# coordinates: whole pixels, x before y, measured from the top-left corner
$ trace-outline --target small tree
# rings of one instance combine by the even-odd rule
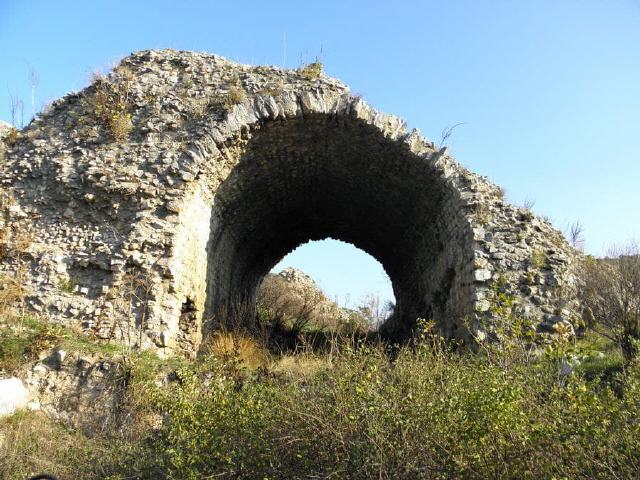
[[[581,265],[582,287],[579,293],[584,311],[584,317],[587,327],[612,340],[619,346],[624,356],[626,365],[630,364],[638,352],[640,341],[640,245],[636,242],[629,242],[626,246],[611,249],[606,259],[598,260],[588,256]]]
[[[11,122],[14,128],[18,128],[22,129],[24,126],[24,104],[21,98],[18,97],[17,94],[12,94],[9,91],[10,103],[10,108]]]
[[[583,235],[584,229],[582,225],[578,220],[568,226],[568,237],[571,244],[575,249],[583,250],[584,246],[584,237]]]
[[[375,294],[368,294],[363,297],[360,304],[357,308],[358,313],[366,320],[369,328],[378,328],[392,314],[395,307],[394,303],[389,301],[381,303],[379,296]]]

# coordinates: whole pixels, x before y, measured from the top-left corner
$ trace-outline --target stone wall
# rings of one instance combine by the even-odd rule
[[[395,117],[375,111],[338,80],[304,71],[240,65],[211,54],[170,51],[143,51],[125,58],[106,79],[61,99],[20,133],[17,143],[6,150],[0,181],[17,202],[6,222],[22,222],[33,234],[34,242],[20,258],[4,258],[1,268],[10,275],[23,265],[31,292],[27,304],[61,322],[79,323],[103,338],[115,337],[165,354],[194,352],[208,323],[243,303],[252,307],[259,282],[282,257],[303,242],[330,237],[352,243],[378,259],[390,276],[397,301],[396,312],[382,330],[392,338],[407,335],[418,317],[434,318],[449,336],[486,336],[498,314],[492,306],[497,289],[514,298],[514,310],[532,320],[540,331],[552,331],[558,323],[569,327],[575,319],[571,265],[575,253],[552,226],[523,209],[507,204],[499,188],[469,171]],[[125,139],[114,133],[112,124],[95,113],[105,83],[126,103],[126,110],[112,113],[132,126]]]

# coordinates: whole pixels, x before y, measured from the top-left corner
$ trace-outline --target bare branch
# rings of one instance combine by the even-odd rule
[[[532,199],[527,197],[524,201],[523,204],[523,208],[524,208],[531,211],[535,205],[535,200]]]
[[[586,257],[580,266],[582,284],[578,292],[583,309],[583,317],[587,327],[615,341],[624,355],[626,363],[629,364],[637,354],[640,347],[640,247],[637,242],[630,242],[624,246],[610,249],[607,258],[601,259]]]
[[[449,139],[455,129],[460,126],[465,124],[465,122],[460,122],[453,125],[446,126],[442,131],[441,134],[440,146],[443,146],[445,142]]]
[[[23,101],[19,98],[17,94],[13,94],[9,90],[10,106],[11,122],[13,126],[21,129],[24,125],[24,106]]]
[[[580,221],[576,221],[569,225],[568,232],[569,241],[573,247],[582,250],[584,246],[583,227]]]

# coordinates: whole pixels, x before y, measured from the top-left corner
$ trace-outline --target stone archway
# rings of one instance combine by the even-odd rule
[[[279,122],[266,123],[245,146],[241,159],[217,190],[214,201],[208,252],[207,290],[204,318],[213,318],[219,310],[228,311],[238,302],[254,303],[256,289],[263,277],[286,254],[302,243],[329,237],[352,243],[381,262],[391,279],[397,301],[396,316],[387,332],[400,335],[408,331],[417,317],[436,318],[449,335],[456,331],[458,319],[471,312],[473,305],[470,287],[473,283],[472,271],[466,267],[473,262],[473,234],[458,192],[423,158],[414,154],[405,144],[387,139],[379,129],[354,118],[322,114],[314,114]]]
[[[208,321],[240,300],[252,303],[259,281],[280,258],[304,241],[330,237],[350,242],[380,260],[392,280],[398,308],[383,330],[392,337],[407,335],[418,315],[435,319],[447,335],[485,337],[504,310],[496,307],[496,299],[506,295],[513,314],[525,316],[542,332],[574,321],[576,308],[571,263],[575,253],[553,227],[527,210],[507,204],[500,189],[483,177],[473,174],[398,118],[375,111],[340,82],[317,72],[239,65],[214,55],[171,51],[145,51],[126,57],[104,82],[63,98],[21,133],[19,142],[6,152],[0,180],[15,198],[15,204],[2,209],[3,221],[31,232],[34,242],[27,257],[26,281],[33,292],[27,305],[59,321],[78,324],[102,338],[117,338],[165,354],[194,352]],[[131,119],[131,130],[116,138],[92,111],[98,89],[126,100],[125,124]],[[0,262],[0,271],[13,272],[19,267],[11,258]]]

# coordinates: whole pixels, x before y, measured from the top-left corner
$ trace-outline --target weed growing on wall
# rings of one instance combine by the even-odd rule
[[[298,73],[304,78],[308,80],[313,80],[318,79],[321,75],[323,71],[323,65],[320,61],[316,60],[316,61],[303,66],[298,69]]]
[[[107,78],[99,74],[94,74],[92,81],[92,94],[88,97],[85,107],[88,114],[94,123],[105,128],[112,140],[119,142],[126,141],[133,127],[132,122],[132,117],[130,113],[130,90],[133,79],[130,72],[125,69],[121,69],[116,76]]]

